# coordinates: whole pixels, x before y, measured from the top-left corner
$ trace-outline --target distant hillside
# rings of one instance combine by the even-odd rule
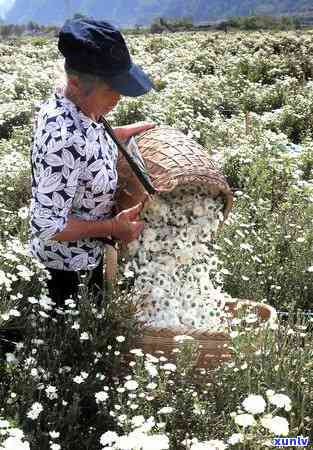
[[[13,23],[22,23],[33,21],[43,24],[61,24],[67,17],[71,17],[75,13],[80,13],[100,18],[105,18],[123,26],[138,24],[142,25],[150,23],[153,19],[160,16],[170,18],[190,16],[194,22],[198,22],[222,20],[231,16],[258,14],[307,14],[310,10],[313,16],[313,7],[312,0],[16,0],[13,5],[5,15],[6,22]]]

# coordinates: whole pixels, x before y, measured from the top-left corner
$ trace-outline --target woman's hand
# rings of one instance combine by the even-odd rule
[[[148,130],[155,127],[157,125],[153,122],[141,121],[143,122],[136,122],[136,123],[120,127],[117,127],[113,129],[116,135],[121,141],[125,141],[130,138],[130,137]]]
[[[143,207],[143,202],[141,202],[133,207],[129,209],[123,211],[118,214],[111,220],[112,224],[112,230],[111,235],[121,241],[125,244],[127,244],[134,240],[137,240],[144,228],[144,223],[139,220],[139,214]]]

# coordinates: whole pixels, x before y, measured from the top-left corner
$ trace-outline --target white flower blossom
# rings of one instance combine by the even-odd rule
[[[80,336],[80,340],[82,341],[89,340],[90,338],[88,333],[86,332],[82,332]]]
[[[223,441],[219,440],[212,440],[208,441],[194,443],[192,444],[190,450],[224,450],[228,447],[227,446]]]
[[[278,408],[286,409],[284,410],[286,411],[290,411],[291,409],[291,401],[289,397],[287,395],[283,394],[273,394],[269,399],[270,403],[274,405]]]
[[[231,445],[235,445],[240,443],[243,442],[244,436],[242,433],[234,433],[234,434],[230,436],[227,442]]]
[[[176,370],[176,365],[172,363],[167,363],[163,365],[162,364],[161,368],[168,371],[175,372]]]
[[[171,407],[165,407],[161,408],[158,412],[158,414],[169,414],[173,412],[175,410]]]
[[[125,382],[124,386],[127,390],[131,391],[136,390],[139,386],[139,384],[134,380],[127,380],[129,381]]]
[[[109,397],[110,396],[106,393],[108,392],[101,391],[96,393],[95,394],[96,402],[98,403],[102,403],[106,401]]]
[[[267,415],[262,418],[261,419],[261,423],[263,427],[267,429],[276,436],[287,436],[289,432],[289,426],[288,422],[285,418],[278,416],[277,416],[272,417],[271,415]]]
[[[262,396],[260,395],[254,395],[252,394],[247,397],[242,403],[243,406],[245,410],[249,413],[253,414],[253,415],[262,413],[264,412],[266,407],[266,403]]]
[[[60,433],[55,431],[50,431],[52,432],[49,432],[50,437],[53,439],[58,439],[60,437]]]
[[[234,420],[236,424],[244,428],[247,427],[252,426],[255,424],[255,420],[252,414],[240,414],[235,416]]]
[[[17,359],[14,353],[7,353],[5,354],[6,358],[6,362],[9,364],[16,364],[18,360]]]
[[[116,432],[108,431],[101,435],[100,440],[101,445],[104,446],[111,445],[116,442],[119,436],[118,436]]]
[[[10,425],[9,421],[0,419],[0,429],[9,428],[10,426]]]
[[[27,219],[29,214],[29,208],[27,207],[21,207],[18,211],[18,216],[22,219]]]
[[[133,426],[133,427],[137,428],[142,426],[145,422],[145,417],[141,415],[137,415],[137,416],[132,417],[131,422]]]
[[[36,420],[39,416],[42,411],[43,411],[43,406],[38,402],[34,402],[27,414],[27,417],[33,420]]]
[[[45,390],[46,394],[48,398],[48,399],[53,400],[58,398],[57,388],[55,386],[49,385]]]
[[[50,445],[50,449],[53,450],[61,450],[61,448],[60,444],[55,443],[51,443]]]
[[[84,372],[81,372],[80,375],[76,376],[73,378],[73,382],[77,384],[82,384],[88,377],[88,373]]]

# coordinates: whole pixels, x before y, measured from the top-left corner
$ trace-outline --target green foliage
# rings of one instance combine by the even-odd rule
[[[238,334],[232,341],[233,356],[231,361],[215,371],[212,375],[212,382],[207,385],[208,396],[216,406],[214,414],[226,417],[238,408],[245,396],[243,392],[248,388],[249,393],[262,395],[266,399],[266,391],[271,390],[289,395],[292,403],[292,413],[279,411],[279,415],[289,418],[290,424],[290,431],[289,435],[296,436],[303,433],[312,439],[311,417],[313,404],[311,390],[309,386],[309,381],[312,375],[312,350],[311,346],[312,338],[312,325],[309,319],[305,319],[296,314],[288,319],[283,319],[280,324],[264,330],[242,323],[234,327],[234,334]],[[229,422],[225,426],[229,433],[238,432],[238,428]],[[250,449],[257,448],[261,450],[263,446],[258,447],[256,443],[251,448],[249,441],[245,447],[234,447]],[[260,433],[265,433],[264,427]]]
[[[140,101],[135,101],[133,102],[121,102],[119,108],[118,113],[115,115],[116,125],[122,126],[132,122],[141,121],[145,119],[145,115],[143,110],[142,109],[142,105]]]
[[[62,434],[62,448],[70,450],[74,447],[78,449],[98,448],[100,433],[117,428],[108,412],[113,406],[114,397],[109,386],[114,386],[114,380],[125,372],[119,352],[127,350],[127,344],[119,344],[115,337],[123,335],[127,343],[139,331],[132,317],[130,300],[125,294],[115,292],[114,297],[100,308],[94,305],[82,280],[79,305],[69,302],[63,311],[54,312],[46,297],[42,296],[37,303],[29,304],[28,314],[24,312],[23,333],[24,346],[18,354],[17,362],[8,367],[10,377],[4,377],[0,392],[2,404],[7,403],[6,414],[16,417],[21,423],[33,448],[48,448],[50,439],[49,432],[57,430]],[[40,417],[38,422],[27,418],[27,414],[35,400],[42,403],[45,412]],[[96,401],[95,394],[104,390],[105,385],[109,397],[104,408],[100,409]],[[56,395],[51,398],[45,389],[49,386],[56,387]],[[10,391],[17,394],[16,401],[8,401]],[[31,355],[36,355],[36,360]],[[42,383],[42,388],[37,387]]]
[[[10,138],[15,128],[16,127],[20,127],[29,123],[31,116],[31,112],[28,108],[24,101],[18,102],[15,101],[14,103],[7,103],[0,106],[0,139],[6,140]],[[19,87],[16,83],[16,91],[18,96],[22,96],[22,92],[19,92]]]
[[[260,301],[265,299],[279,309],[287,309],[291,306],[310,310],[313,291],[312,276],[308,270],[312,264],[311,246],[313,241],[313,235],[311,231],[312,197],[313,191],[311,183],[306,181],[311,176],[312,156],[308,154],[309,146],[299,159],[289,155],[283,146],[271,145],[264,145],[255,149],[255,154],[248,157],[243,153],[231,153],[226,159],[225,171],[232,183],[245,192],[239,192],[236,200],[234,215],[229,224],[224,228],[217,241],[219,255],[229,273],[225,278],[225,288],[232,296],[242,298],[254,298]]]
[[[234,17],[230,19],[226,22],[224,22],[226,26],[248,31],[263,30],[269,29],[274,30],[288,30],[300,28],[300,22],[299,18],[291,16],[289,17],[287,16],[275,17],[267,15],[266,16],[258,15],[256,16],[246,16]]]
[[[42,35],[46,35],[57,34],[58,28],[54,26],[43,26],[30,20],[26,25],[24,24],[21,25],[17,24],[3,24],[2,25],[0,21],[0,35],[2,39],[5,39],[19,37],[25,35],[32,35],[36,36],[38,34]],[[40,42],[40,39],[37,41]]]
[[[150,27],[150,32],[153,33],[160,33],[168,31],[183,31],[191,29],[194,27],[193,23],[192,18],[188,17],[183,17],[176,19],[168,19],[161,17],[154,19]]]

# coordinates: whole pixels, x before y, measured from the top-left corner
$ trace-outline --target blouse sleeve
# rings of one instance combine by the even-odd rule
[[[79,146],[75,141],[75,133],[73,129],[73,122],[69,117],[57,116],[49,119],[42,125],[38,127],[35,136],[32,153],[33,176],[32,183],[31,224],[31,238],[36,237],[46,241],[51,239],[55,234],[64,230],[71,210],[74,196],[78,186],[78,180],[81,169],[81,154]]]

